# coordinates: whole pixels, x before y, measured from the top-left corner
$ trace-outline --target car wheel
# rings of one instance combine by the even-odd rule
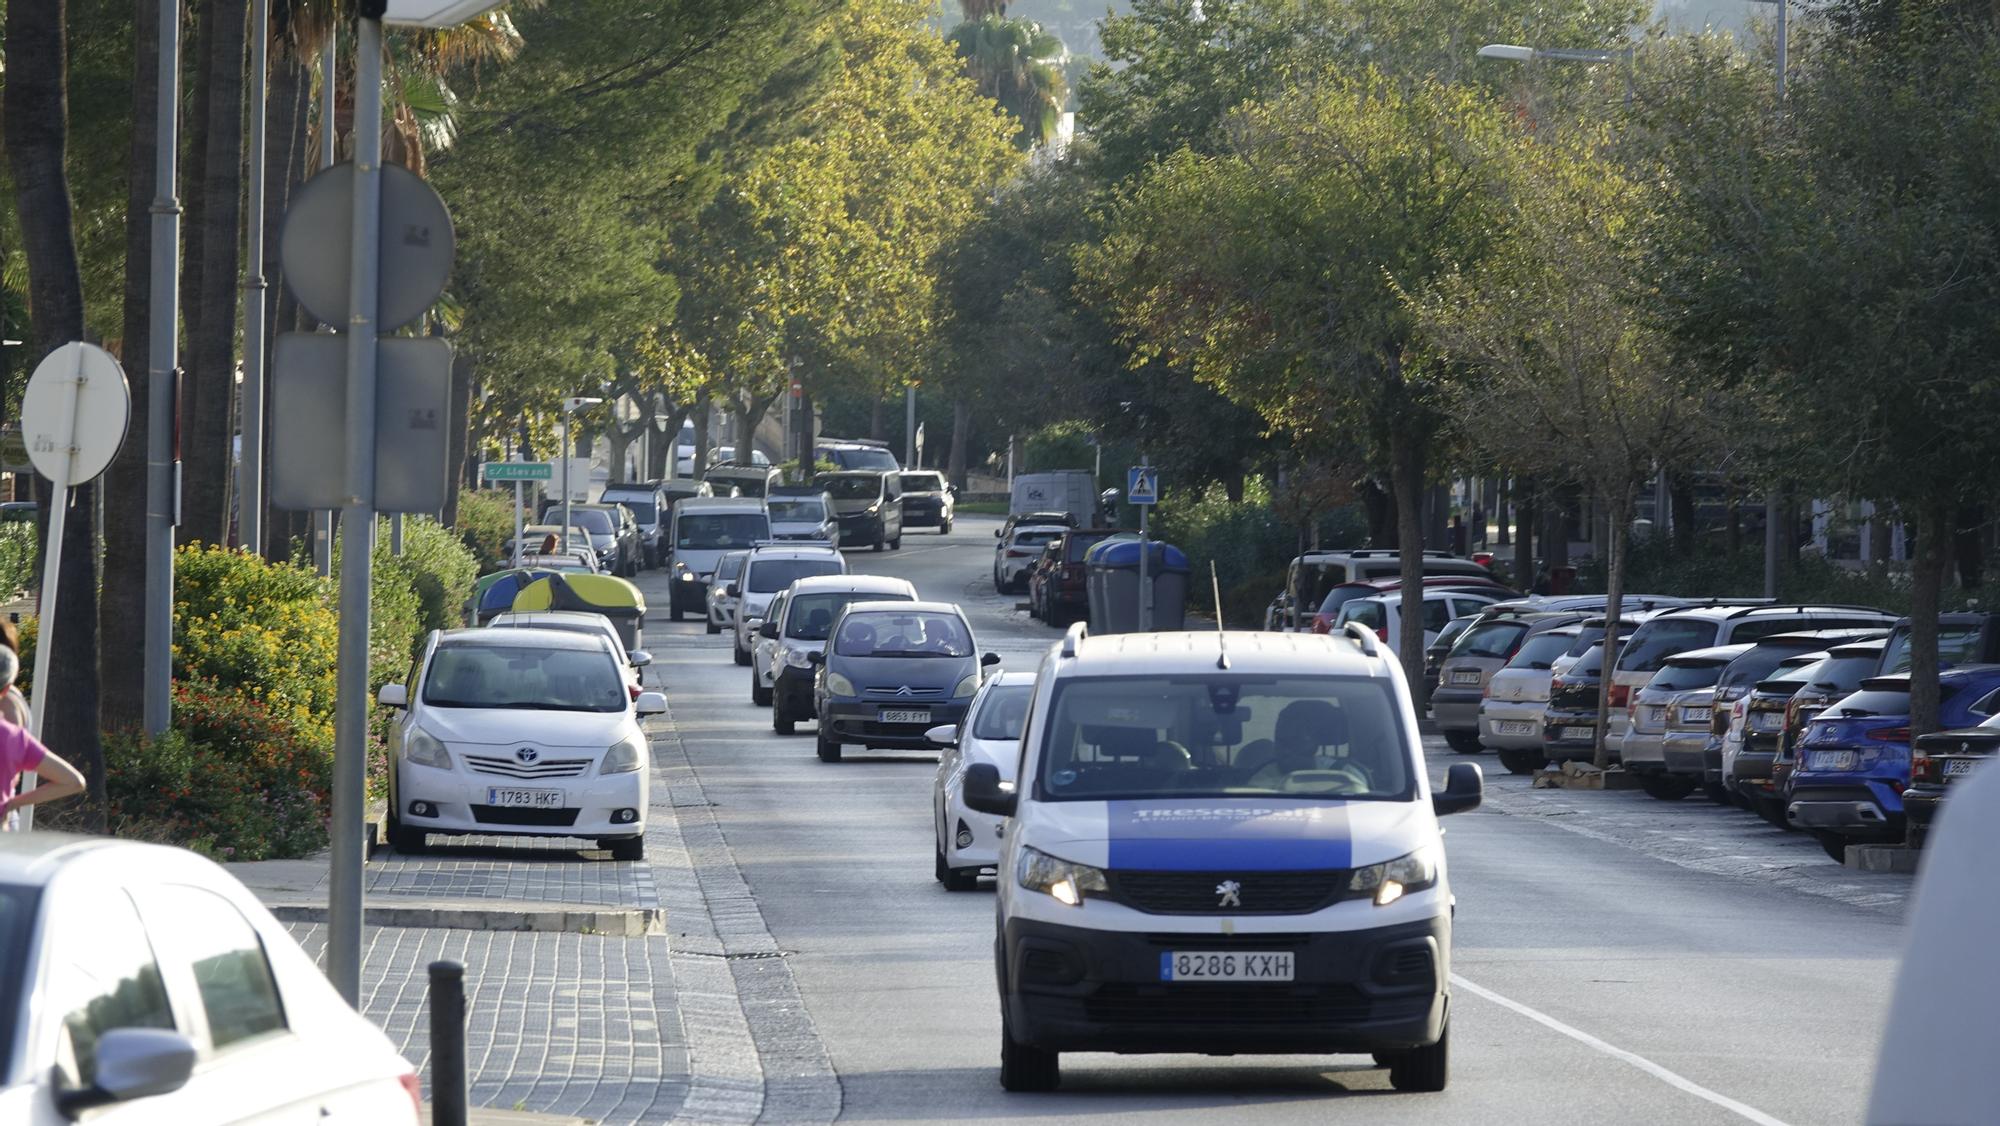
[[[947,519],[940,524],[939,533],[941,536],[950,535],[953,525],[951,520]]]
[[[1501,763],[1511,774],[1524,775],[1535,773],[1545,762],[1547,757],[1542,751],[1531,749],[1503,749],[1498,752]]]
[[[706,632],[710,635],[715,635],[721,633],[721,626],[715,623],[712,618],[705,618],[704,623]]]
[[[1461,754],[1478,754],[1483,750],[1477,731],[1465,730],[1453,730],[1444,732],[1445,740],[1452,751]]]
[[[939,849],[936,853],[936,879],[948,892],[961,892],[977,890],[979,869],[955,869],[948,866],[944,853]]]
[[[784,704],[783,699],[774,696],[772,716],[773,729],[776,734],[788,736],[794,734],[796,721]]]
[[[816,737],[816,748],[818,757],[822,762],[831,763],[842,761],[842,744],[832,737],[826,721],[821,720],[820,729]]]
[[[1439,1092],[1447,1088],[1449,1075],[1449,1021],[1435,1044],[1398,1053],[1393,1056],[1389,1068],[1390,1083],[1397,1090],[1407,1092]]]
[[[1006,1002],[1003,995],[1002,1041],[1000,1077],[1003,1089],[1014,1092],[1045,1092],[1055,1090],[1060,1084],[1060,1057],[1058,1052],[1020,1043],[1014,1037],[1005,1015]]]
[[[678,622],[682,621],[684,612],[679,599],[670,595],[670,619],[674,622]]]
[[[1849,842],[1843,837],[1835,833],[1824,831],[1813,831],[1812,835],[1829,857],[1836,862],[1844,865],[1846,858],[1846,849]]]
[[[901,544],[901,534],[889,541],[890,550],[900,550]]]
[[[885,549],[886,545],[886,540],[882,535],[878,534],[872,545],[872,550],[879,553]]]
[[[1714,803],[1720,805],[1731,805],[1736,804],[1728,787],[1718,782],[1703,782],[1701,786],[1702,792]]]
[[[599,842],[601,845],[609,850],[613,859],[617,861],[636,861],[643,860],[645,855],[645,843],[643,837],[619,839]]]
[[[1753,801],[1755,812],[1770,825],[1789,831],[1796,831],[1787,818],[1785,803],[1776,798],[1760,797]]]
[[[753,668],[751,675],[751,698],[753,705],[761,707],[773,705],[773,689],[762,684],[761,678]]]
[[[388,843],[394,851],[403,855],[419,855],[427,850],[427,833],[421,829],[404,825],[393,813],[388,817],[387,828]]]
[[[734,662],[739,666],[749,666],[752,662],[752,655],[746,650],[736,647],[732,639],[732,654]]]
[[[1642,779],[1642,788],[1647,795],[1656,799],[1666,801],[1680,801],[1693,792],[1695,785],[1690,779],[1665,775],[1651,775]]]

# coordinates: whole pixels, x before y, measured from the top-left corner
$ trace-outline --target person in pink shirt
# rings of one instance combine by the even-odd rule
[[[78,794],[85,790],[85,780],[71,764],[51,752],[23,727],[0,718],[0,787],[4,787],[5,801],[0,806],[0,827],[14,828],[14,813],[21,808]],[[0,646],[0,687],[11,689],[19,668],[18,656],[10,649]],[[38,772],[36,787],[17,793],[20,776],[29,771]]]

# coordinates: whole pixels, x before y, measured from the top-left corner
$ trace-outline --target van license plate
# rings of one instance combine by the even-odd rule
[[[926,724],[930,722],[930,712],[926,709],[884,709],[879,712],[879,721],[885,723]]]
[[[563,792],[559,791],[489,787],[487,805],[499,807],[520,807],[540,809],[556,809],[562,807]]]
[[[1294,980],[1294,954],[1290,952],[1202,951],[1173,951],[1161,954],[1160,977],[1161,981],[1264,981],[1287,982]]]

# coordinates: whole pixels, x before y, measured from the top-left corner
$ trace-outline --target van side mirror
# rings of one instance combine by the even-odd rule
[[[821,666],[825,664],[825,656],[823,652],[819,651],[812,651],[807,654],[808,663],[813,666]]]
[[[997,540],[1003,537],[1003,530],[997,529],[992,533]]]
[[[963,781],[963,794],[966,805],[976,811],[1009,818],[1016,813],[1018,796],[1015,790],[1001,781],[997,766],[990,763],[977,763],[967,768]]]
[[[1451,765],[1447,773],[1445,789],[1441,792],[1434,792],[1432,796],[1434,815],[1443,816],[1472,810],[1481,804],[1483,796],[1483,774],[1478,764],[1459,762]]]
[[[729,597],[736,598],[741,596],[741,588],[740,583],[732,581],[725,588],[725,594]]]
[[[664,694],[657,692],[642,692],[634,702],[634,708],[637,715],[644,716],[663,714],[667,711],[667,700]]]
[[[382,706],[392,708],[406,708],[408,703],[408,694],[406,685],[391,683],[382,686],[378,693],[378,703]]]
[[[776,640],[779,636],[778,623],[773,620],[766,619],[759,624],[758,633],[759,638]]]

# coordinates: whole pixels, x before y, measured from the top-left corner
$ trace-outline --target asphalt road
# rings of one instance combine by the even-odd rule
[[[1011,1120],[1097,1122],[1144,1114],[1150,1121],[1568,1123],[1834,1123],[1860,1120],[1901,934],[1901,883],[1819,885],[1780,877],[1819,858],[1818,848],[1698,802],[1648,807],[1633,795],[1529,792],[1485,756],[1495,801],[1447,822],[1456,912],[1452,1085],[1442,1095],[1399,1095],[1365,1057],[1065,1056],[1063,1089],[1051,1095],[1007,1095],[998,1085],[999,1022],[991,961],[991,892],[949,894],[933,881],[929,808],[934,756],[849,751],[842,764],[820,764],[809,732],[781,739],[748,697],[748,671],[730,662],[727,636],[710,638],[693,622],[648,631],[686,748],[737,864],[790,967],[839,1079],[843,1121]],[[989,578],[995,520],[966,518],[950,537],[912,531],[900,552],[850,554],[855,571],[906,576],[928,597],[962,602],[984,648],[1001,652],[1008,668],[1030,668],[1057,635],[994,593]],[[642,582],[664,608],[663,577],[651,572]],[[1434,775],[1456,757],[1432,748]]]

